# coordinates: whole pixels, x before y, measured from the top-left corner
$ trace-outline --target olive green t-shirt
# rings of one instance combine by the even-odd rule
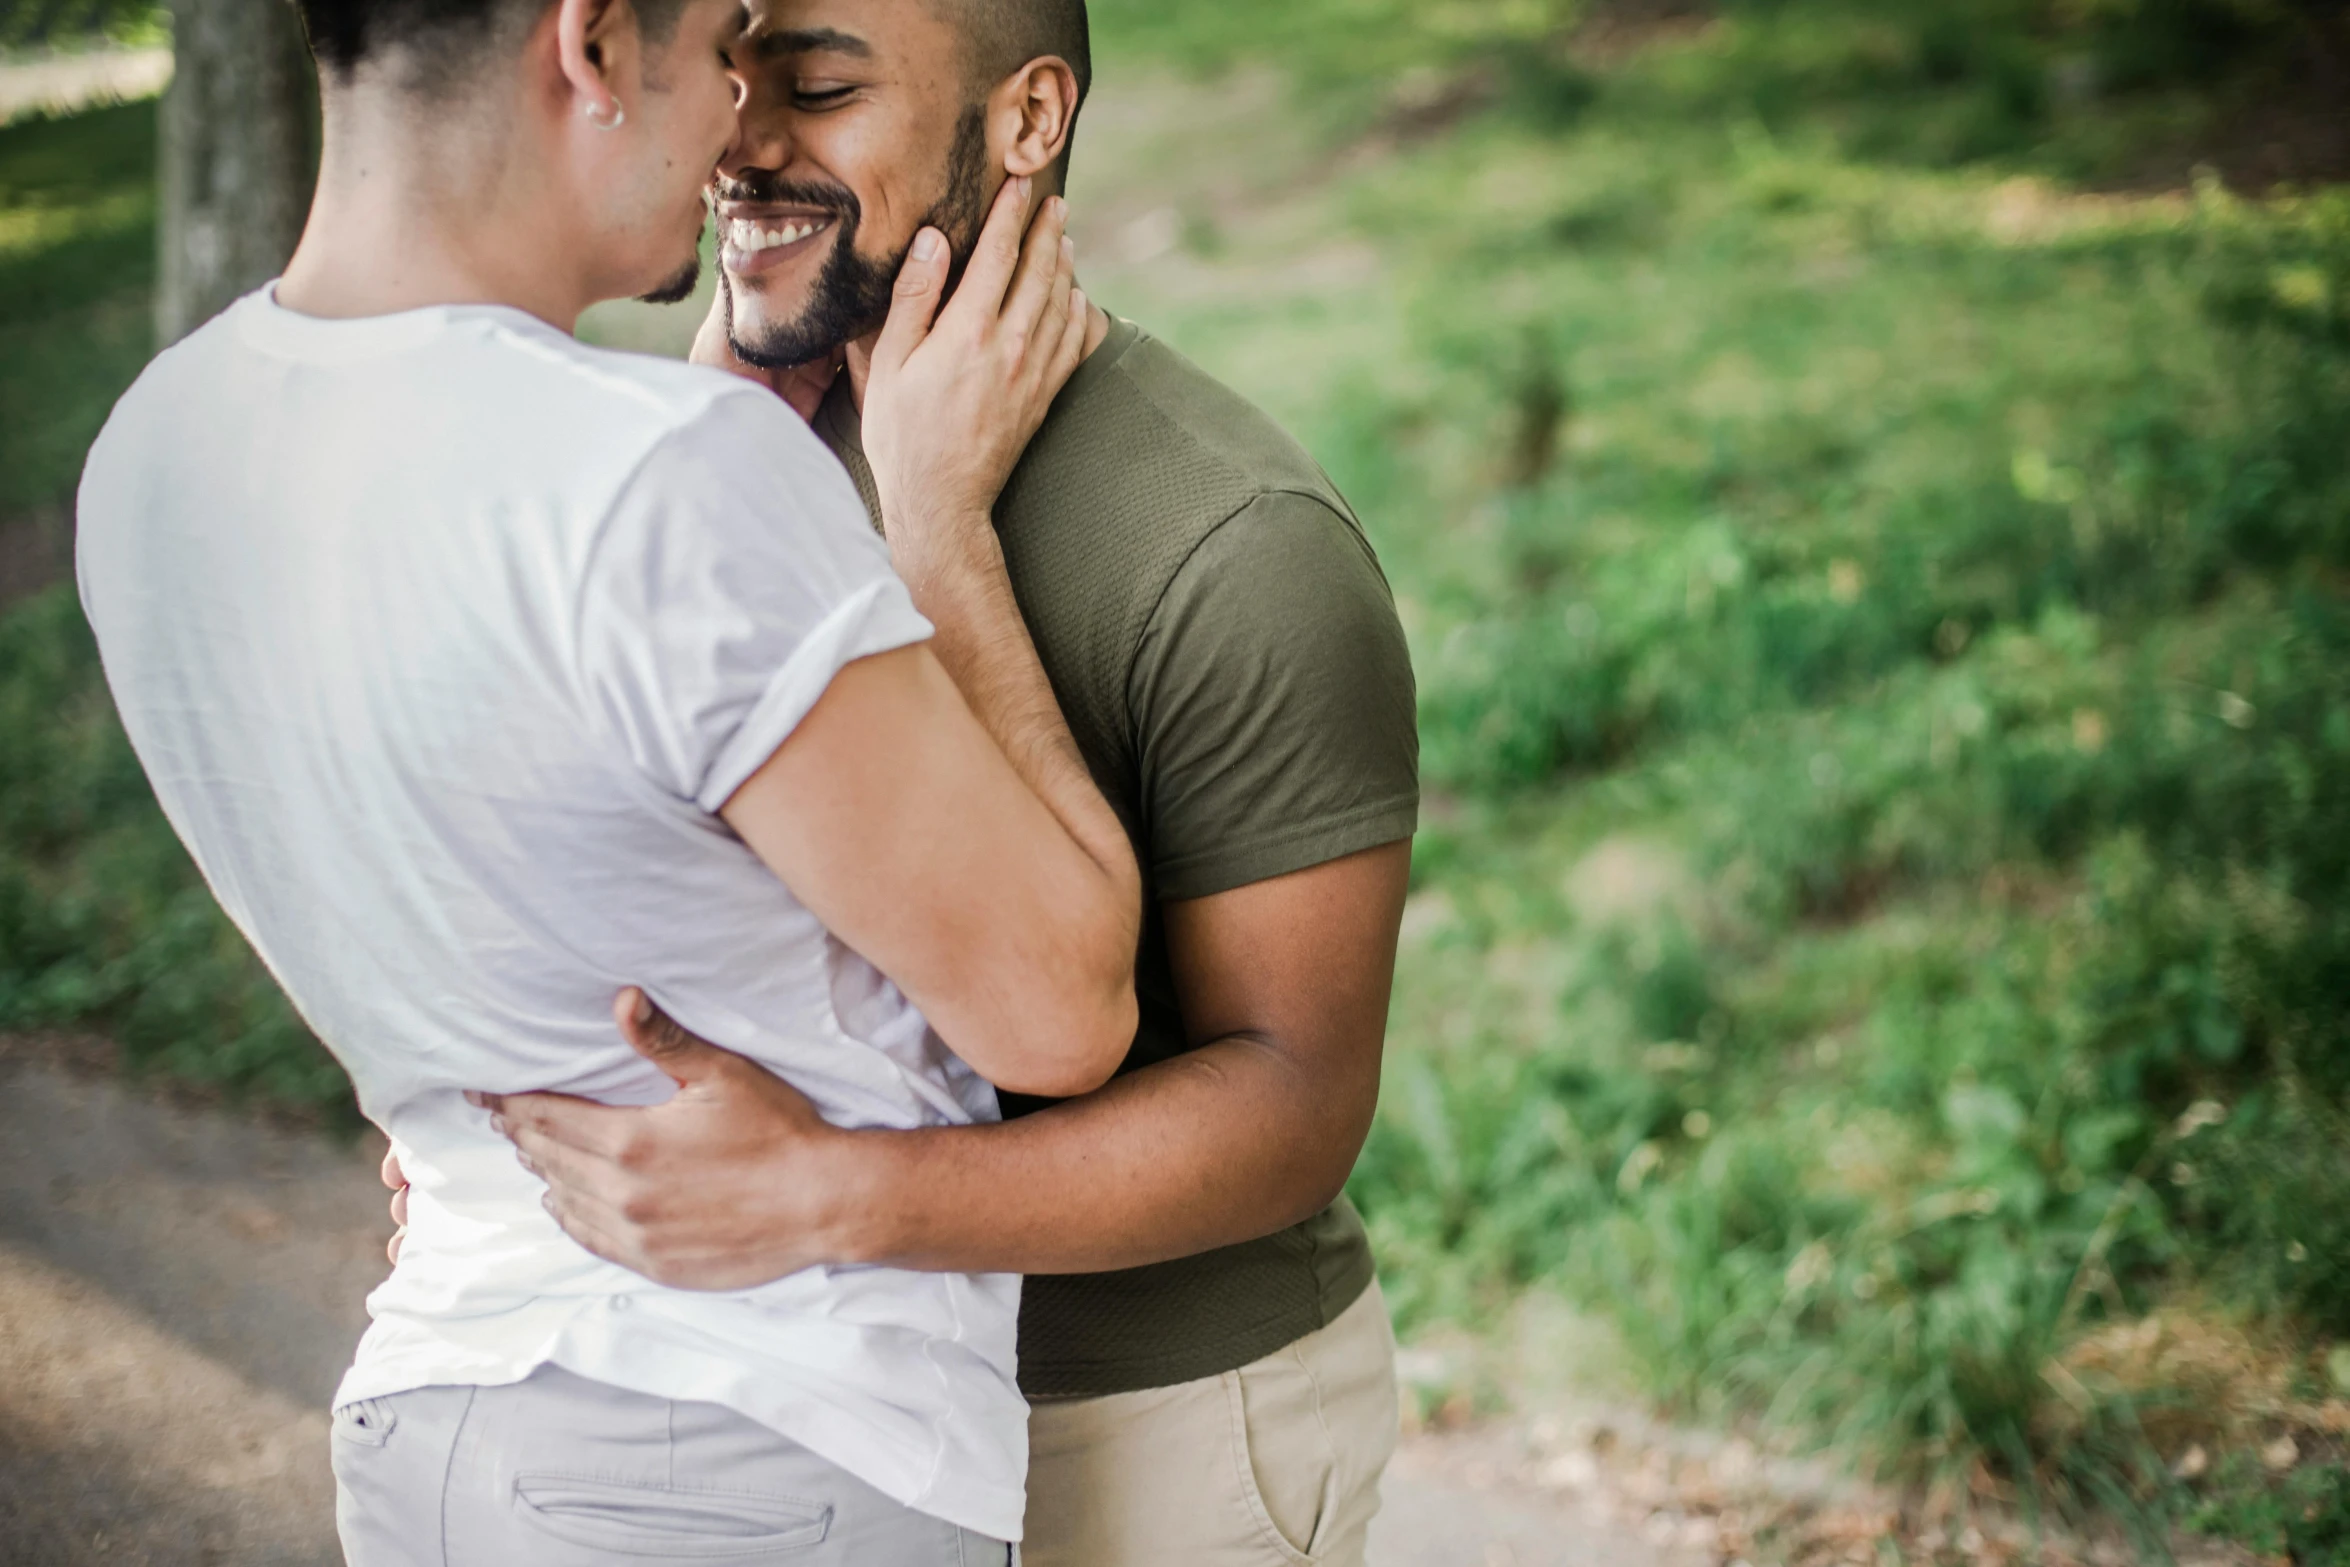
[[[1159,903],[1210,895],[1411,837],[1418,805],[1414,680],[1391,595],[1357,520],[1314,461],[1265,416],[1132,324],[1119,321],[1061,394],[995,509],[1011,583],[1077,744],[1133,840],[1146,884],[1146,919],[1137,964],[1140,1028],[1123,1070],[1143,1068],[1189,1049],[1172,982]],[[1344,1199],[1314,1218],[1265,1238],[1181,1260],[1104,1274],[1029,1277],[1020,1316],[1020,1384],[1031,1397],[1103,1395],[1189,1381],[1246,1365],[1327,1324],[1367,1288],[1373,1266],[1360,1218]],[[814,423],[876,507],[853,403],[839,388]],[[1004,1095],[1007,1116],[1044,1103]]]

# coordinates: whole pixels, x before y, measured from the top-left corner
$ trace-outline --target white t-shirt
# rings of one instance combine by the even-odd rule
[[[886,979],[834,939],[713,813],[781,744],[844,663],[928,636],[844,472],[779,399],[710,369],[594,349],[509,308],[443,307],[350,322],[295,315],[263,290],[160,356],[117,406],[88,461],[79,501],[80,588],[125,725],[166,812],[228,912],[356,1083],[362,1109],[391,1136],[412,1183],[409,1236],[337,1402],[431,1385],[511,1383],[545,1362],[650,1395],[721,1403],[784,1433],[905,1504],[1000,1539],[1020,1537],[1026,1412],[1015,1383],[1015,1277],[815,1268],[758,1289],[716,1295],[668,1290],[590,1256],[541,1210],[541,1187],[462,1092],[556,1090],[620,1104],[658,1102],[672,1089],[618,1037],[608,1010],[619,986],[640,982],[681,1025],[786,1076],[836,1125],[904,1128],[994,1118],[995,1098]]]

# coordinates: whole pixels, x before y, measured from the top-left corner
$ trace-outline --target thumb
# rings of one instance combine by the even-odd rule
[[[629,986],[619,993],[614,1006],[614,1016],[624,1040],[645,1059],[682,1086],[708,1076],[728,1053],[685,1031],[657,1007],[641,989]]]
[[[949,268],[949,247],[941,230],[926,226],[917,235],[895,285],[890,313],[873,351],[873,368],[885,372],[901,367],[928,335],[940,307]]]

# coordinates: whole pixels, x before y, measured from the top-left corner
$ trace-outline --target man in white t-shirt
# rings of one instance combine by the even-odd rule
[[[568,329],[595,299],[679,291],[690,279],[705,183],[735,134],[734,0],[302,0],[324,87],[324,152],[315,209],[286,275],[160,356],[121,402],[90,456],[79,507],[81,590],[125,724],[167,813],[225,907],[341,1062],[413,1181],[408,1241],[337,1401],[334,1444],[344,1548],[355,1565],[601,1563],[678,1556],[883,1566],[1006,1559],[1021,1529],[1025,1415],[1013,1371],[1017,1282],[1009,1276],[809,1267],[757,1288],[704,1294],[659,1287],[574,1245],[467,1088],[654,1103],[674,1086],[621,1039],[608,998],[636,980],[676,1019],[790,1080],[836,1125],[919,1129],[994,1117],[991,1087],[1067,1095],[1106,1080],[1132,1037],[1139,884],[1127,837],[1085,773],[1012,602],[988,506],[1082,347],[1087,317],[1054,199],[1028,228],[1027,182],[1008,183],[949,303],[945,236],[916,243],[873,374],[866,421],[889,537],[877,540],[846,474],[781,402],[720,372],[583,348]]]

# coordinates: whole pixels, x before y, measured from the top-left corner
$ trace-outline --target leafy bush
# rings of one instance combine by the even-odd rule
[[[2350,1131],[2350,365],[2342,325],[2350,193],[2101,204],[2016,175],[2049,162],[2037,144],[1927,158],[1882,89],[1896,66],[1927,100],[1986,92],[1971,47],[2045,61],[2037,35],[1944,42],[1789,3],[1614,76],[1546,177],[1507,128],[1362,201],[1371,215],[1447,234],[1398,266],[1428,303],[1384,407],[1355,394],[1325,451],[1397,561],[1417,613],[1425,765],[1453,806],[1418,855],[1425,937],[1406,956],[1389,1093],[1356,1182],[1406,1322],[1483,1315],[1516,1288],[1545,1283],[1606,1314],[1658,1389],[1689,1410],[1831,1441],[1898,1474],[2009,1477],[2045,1504],[2163,1521],[2201,1504],[2227,1529],[2309,1484],[2230,1461],[2195,1498],[2169,1471],[2190,1440],[2238,1452],[2290,1405],[2254,1392],[2265,1360],[2346,1334]],[[2246,1327],[2206,1386],[2110,1353],[2113,1337],[2180,1312]],[[1629,910],[1578,892],[1586,863],[1629,841],[1665,845],[1680,869]],[[1527,480],[1525,343],[1552,344],[1557,461]],[[1661,114],[1713,86],[1767,124],[1671,132]],[[1510,199],[1461,197],[1478,157],[1520,172]],[[1912,141],[1866,131],[1882,112]]]
[[[214,903],[155,804],[110,707],[95,649],[70,587],[56,587],[0,613],[0,1026],[4,1029],[104,1028],[135,1061],[192,1081],[348,1112],[349,1088]],[[152,349],[154,105],[142,103],[0,128],[0,439],[0,526],[67,508],[87,445]]]

